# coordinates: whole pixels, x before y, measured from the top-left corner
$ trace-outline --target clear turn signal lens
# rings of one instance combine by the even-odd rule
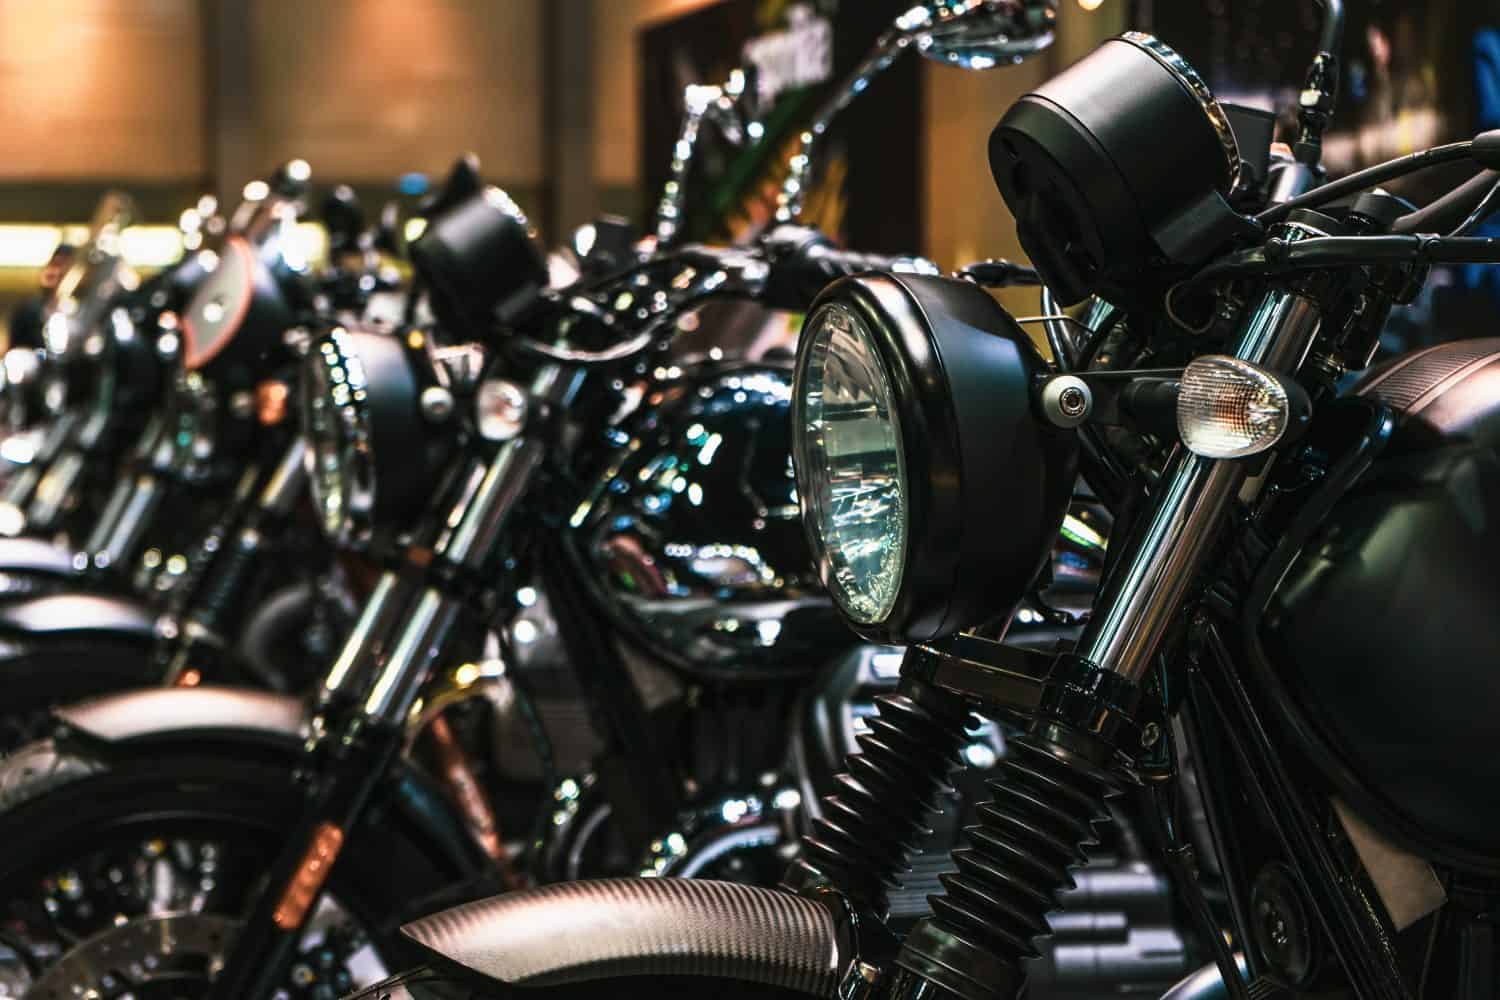
[[[1283,436],[1291,421],[1291,402],[1286,388],[1275,376],[1252,364],[1227,356],[1209,355],[1197,359],[1188,365],[1181,380],[1177,406],[1177,422],[1182,441],[1189,450],[1203,457],[1223,459],[1251,456],[1272,448]]]

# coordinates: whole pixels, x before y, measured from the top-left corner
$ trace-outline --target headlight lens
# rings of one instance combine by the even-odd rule
[[[890,615],[899,594],[908,538],[905,458],[891,384],[869,329],[851,310],[836,302],[824,306],[811,317],[803,335],[809,338],[799,398],[796,457],[808,488],[801,500],[809,509],[815,556],[825,581],[843,610],[857,623],[874,624]]]
[[[324,530],[335,540],[348,541],[366,531],[373,508],[375,484],[367,382],[362,364],[345,331],[336,330],[313,346],[307,358],[303,382],[303,422],[308,445],[310,490]]]

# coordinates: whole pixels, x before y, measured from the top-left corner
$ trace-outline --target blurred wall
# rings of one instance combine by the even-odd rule
[[[163,222],[212,180],[227,193],[293,155],[308,158],[319,181],[353,180],[366,190],[388,191],[398,175],[413,169],[439,175],[464,149],[479,152],[489,178],[508,187],[555,236],[600,209],[637,214],[641,208],[638,30],[714,0],[0,0],[0,222],[84,220],[104,183],[125,183],[142,202],[144,215]],[[926,152],[924,251],[949,267],[981,256],[1018,254],[1010,221],[988,176],[984,143],[997,116],[1027,87],[1124,25],[1125,0],[1107,0],[1093,13],[1063,0],[1059,42],[1047,55],[1017,67],[974,73],[929,64],[924,70],[925,134],[892,137],[893,142],[920,142]]]
[[[206,175],[204,132],[205,118],[201,7],[196,0],[0,0],[0,220],[39,221],[54,217],[59,209],[75,218],[86,218],[97,196],[100,176],[130,183],[149,204],[154,192],[195,188]]]
[[[478,152],[488,177],[531,193],[543,186],[542,115],[543,64],[541,3],[531,0],[255,0],[250,7],[256,169],[299,156],[310,161],[317,176],[349,181],[390,182],[406,171],[443,174],[462,150]]]

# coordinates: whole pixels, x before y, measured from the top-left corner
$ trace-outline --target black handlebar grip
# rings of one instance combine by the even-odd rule
[[[782,226],[770,232],[763,242],[771,270],[761,297],[764,303],[774,308],[805,311],[825,286],[841,277],[864,272],[910,269],[916,260],[911,257],[856,252],[838,249],[823,235],[806,227]]]

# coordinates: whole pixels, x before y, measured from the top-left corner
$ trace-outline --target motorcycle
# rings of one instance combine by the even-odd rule
[[[499,190],[486,187],[433,215],[411,255],[444,329],[482,334],[494,359],[486,377],[478,347],[443,343],[424,327],[390,338],[337,329],[310,347],[303,385],[313,496],[328,535],[375,551],[386,563],[309,711],[297,699],[241,690],[164,690],[98,700],[62,710],[63,731],[15,756],[2,776],[6,828],[18,831],[5,878],[17,917],[41,885],[41,909],[66,914],[65,930],[17,940],[43,965],[34,990],[97,988],[103,966],[136,989],[182,974],[185,988],[236,996],[349,983],[370,947],[385,961],[401,956],[392,932],[402,916],[518,880],[506,828],[461,755],[450,706],[514,701],[510,718],[539,733],[517,646],[524,610],[545,602],[584,698],[610,740],[591,780],[555,780],[560,755],[536,734],[549,832],[526,857],[540,879],[579,870],[772,878],[796,838],[790,827],[801,798],[782,765],[790,710],[819,664],[874,666],[880,656],[843,631],[808,569],[788,467],[789,364],[709,357],[691,366],[667,357],[678,315],[708,300],[736,296],[801,310],[832,273],[893,260],[840,254],[806,230],[788,229],[755,249],[681,248],[554,292],[518,208]],[[184,845],[159,899],[142,900],[135,879],[110,889],[110,870],[138,871],[140,843]],[[994,31],[1008,4],[936,8],[937,24],[911,26],[902,48],[925,32],[952,42],[963,25]],[[404,750],[428,728],[444,770],[468,789],[456,809]],[[138,956],[163,934],[173,943],[155,967],[117,969],[121,954]],[[51,887],[74,887],[89,909],[82,914]],[[734,745],[734,731],[752,726],[772,736]],[[487,318],[499,309],[508,335],[495,334]]]
[[[121,239],[135,212],[131,200],[117,192],[108,192],[99,203],[87,238],[42,305],[40,320],[41,349],[20,347],[6,356],[6,418],[18,431],[8,437],[5,452],[9,474],[0,498],[0,531],[12,537],[30,529],[42,535],[67,530],[70,508],[83,506],[77,494],[86,491],[88,472],[101,464],[97,457],[117,453],[139,429],[140,400],[154,395],[157,380],[149,348],[133,338],[112,336],[112,328],[129,324],[128,307],[132,299],[144,306],[150,290],[142,294],[140,279],[123,261]],[[98,508],[81,510],[74,524],[87,522]]]
[[[1154,820],[1152,848],[1214,959],[1162,997],[1488,997],[1500,978],[1487,924],[1496,906],[1493,779],[1483,747],[1494,709],[1481,673],[1500,653],[1493,617],[1500,477],[1497,340],[1449,342],[1369,367],[1389,310],[1417,293],[1434,261],[1500,263],[1500,245],[1468,234],[1500,205],[1500,134],[1489,132],[1321,183],[1320,143],[1336,102],[1343,5],[1325,0],[1319,47],[1300,95],[1295,142],[1273,157],[1267,116],[1220,103],[1178,52],[1144,32],[1114,38],[1010,107],[990,137],[991,170],[1041,278],[1061,304],[1099,300],[1087,319],[1052,317],[1063,350],[1045,362],[1019,323],[970,280],[880,271],[844,278],[821,293],[804,328],[793,385],[795,469],[805,524],[823,578],[848,623],[865,638],[908,641],[899,686],[779,891],[719,882],[610,880],[547,886],[441,912],[405,928],[430,965],[359,994],[388,1000],[566,995],[750,995],[994,1000],[1027,995],[1025,966],[1113,798],[1131,795]],[[925,918],[901,935],[884,925],[881,890],[907,863],[934,790],[946,781],[972,710],[1021,726]],[[1101,589],[1077,643],[1053,654],[1007,643],[1012,614],[1052,547],[1078,469],[1103,486],[1117,519]],[[1423,209],[1379,189],[1380,183],[1442,163],[1469,163],[1476,176]]]
[[[316,533],[300,528],[293,516],[305,490],[304,454],[288,386],[302,345],[292,321],[323,300],[357,308],[358,296],[336,294],[360,278],[339,268],[311,283],[292,265],[298,258],[291,230],[307,180],[306,164],[284,167],[263,199],[248,200],[219,250],[203,250],[166,278],[171,284],[196,286],[185,308],[174,314],[152,294],[146,301],[160,307],[149,338],[141,322],[117,316],[114,328],[94,334],[144,351],[165,374],[161,401],[111,418],[145,424],[140,440],[118,465],[116,483],[84,545],[77,550],[35,539],[12,539],[0,546],[12,601],[0,608],[0,666],[10,693],[0,724],[0,745],[12,749],[46,731],[49,709],[82,697],[149,684],[235,680],[281,690],[302,687],[301,662],[306,654],[331,645],[340,626],[339,599],[323,581],[329,558]],[[274,580],[266,572],[272,555],[284,560]]]

